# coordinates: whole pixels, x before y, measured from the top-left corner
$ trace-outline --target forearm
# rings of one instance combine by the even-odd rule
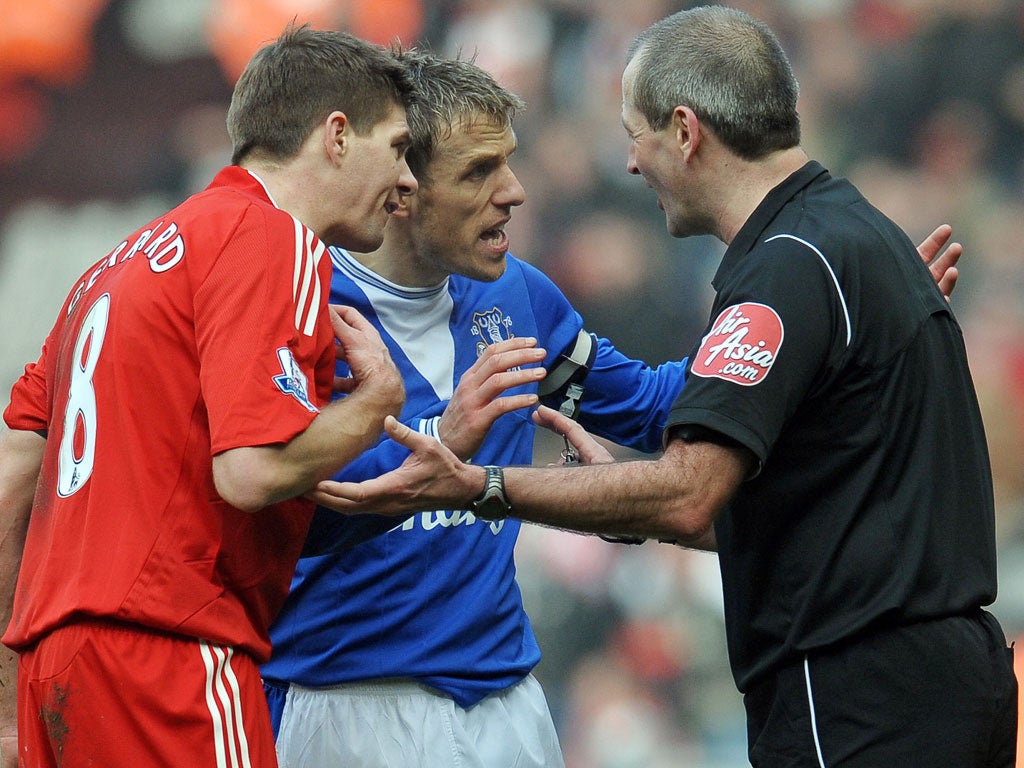
[[[583,383],[584,393],[579,420],[589,432],[621,445],[648,453],[660,451],[662,447],[662,433],[670,410],[685,382],[686,360],[665,363],[653,369],[643,362],[627,358],[602,338],[599,353],[592,369]]]
[[[712,527],[702,536],[687,542],[675,541],[666,541],[663,543],[670,543],[687,548],[704,552],[718,553],[717,541],[714,528]]]
[[[20,567],[25,538],[45,445],[45,439],[35,433],[5,429],[0,436],[0,632],[5,630],[11,618],[13,597]],[[15,724],[17,654],[0,645],[0,737],[13,734],[4,733]]]
[[[506,487],[514,516],[543,525],[602,534],[632,535],[674,542],[683,546],[714,550],[713,520],[749,471],[751,459],[743,449],[729,448],[708,443],[685,443],[676,439],[659,460],[564,468],[510,468],[505,471]]]
[[[1,632],[9,619],[13,594],[19,571],[27,528],[46,443],[45,439],[36,433],[4,429],[0,437],[0,608],[3,612]]]
[[[287,443],[234,449],[214,457],[214,477],[218,491],[225,500],[241,509],[253,511],[282,500],[299,496],[313,488],[318,482],[330,477],[376,442],[380,437],[385,415],[397,413],[401,406],[401,398],[367,388],[357,391],[324,407],[305,430]]]
[[[509,468],[505,470],[506,489],[514,517],[547,526],[599,534],[640,536],[646,538],[673,540],[685,545],[705,534],[710,521],[684,496],[674,493],[657,461],[632,461],[594,467],[550,468]]]
[[[756,457],[746,448],[703,441],[690,442],[679,437],[671,440],[658,461],[611,463],[565,468],[512,467],[504,469],[504,488],[511,516],[534,523],[583,532],[635,536],[672,541],[679,545],[710,549],[714,546],[712,524],[721,510],[756,465]],[[371,513],[394,516],[430,509],[472,508],[485,489],[485,467],[464,463],[441,443],[415,432],[392,418],[386,421],[387,435],[414,451],[399,468],[384,475],[359,482],[326,482],[319,485],[314,497],[323,506],[349,515]],[[495,490],[492,476],[486,512],[494,512]]]

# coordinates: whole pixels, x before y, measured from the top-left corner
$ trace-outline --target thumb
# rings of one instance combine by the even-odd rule
[[[404,424],[392,415],[389,414],[385,416],[384,425],[384,431],[388,436],[404,445],[408,445],[408,442],[412,435],[417,434],[411,428]]]
[[[402,423],[392,415],[385,416],[384,427],[385,433],[399,444],[414,452],[429,452],[436,446],[444,447],[434,438],[417,431]]]

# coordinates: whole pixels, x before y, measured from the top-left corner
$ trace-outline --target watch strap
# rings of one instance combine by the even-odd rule
[[[503,472],[501,467],[487,464],[484,468],[486,473],[484,487],[480,495],[469,504],[470,508],[476,517],[487,521],[503,519],[511,512],[511,505],[508,500],[505,489]]]

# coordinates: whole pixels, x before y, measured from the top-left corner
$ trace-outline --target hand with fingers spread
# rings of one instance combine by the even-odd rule
[[[929,269],[936,283],[948,302],[955,288],[959,274],[956,264],[963,253],[963,246],[957,242],[949,243],[952,233],[952,229],[948,224],[943,224],[938,227],[923,241],[918,245],[917,249],[920,256]],[[947,246],[943,252],[939,253],[943,246]]]
[[[372,479],[356,482],[322,481],[309,496],[322,506],[347,514],[371,513],[380,515],[393,516],[421,510],[455,508],[465,508],[469,501],[477,496],[484,483],[484,467],[466,464],[442,443],[432,437],[417,432],[388,415],[384,424],[386,435],[413,452],[397,469]]]
[[[389,416],[385,421],[385,432],[389,437],[413,452],[396,470],[359,483],[330,481],[321,482],[309,496],[325,507],[347,514],[371,513],[392,516],[419,510],[462,506],[477,495],[484,482],[483,469],[463,462],[443,444],[428,436],[415,431]],[[535,423],[566,437],[576,449],[583,464],[611,464],[615,459],[579,423],[548,407],[540,406],[532,416]]]
[[[524,393],[502,396],[508,390],[543,379],[546,373],[545,368],[525,366],[541,362],[546,354],[545,350],[536,346],[536,338],[516,337],[488,346],[473,365],[462,376],[438,423],[438,434],[443,443],[464,461],[470,459],[481,446],[491,426],[501,415],[537,404],[538,400],[536,393]]]

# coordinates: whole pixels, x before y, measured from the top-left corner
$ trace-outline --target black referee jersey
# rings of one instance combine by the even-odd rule
[[[671,413],[668,426],[695,424],[717,431],[749,448],[761,462],[757,475],[744,483],[716,523],[731,663],[740,691],[809,651],[853,636],[866,629],[965,613],[994,601],[996,590],[994,515],[990,468],[981,416],[968,367],[961,329],[909,238],[845,180],[834,178],[817,162],[809,162],[767,195],[728,248],[713,282],[717,294],[706,336],[691,355],[689,378]]]

